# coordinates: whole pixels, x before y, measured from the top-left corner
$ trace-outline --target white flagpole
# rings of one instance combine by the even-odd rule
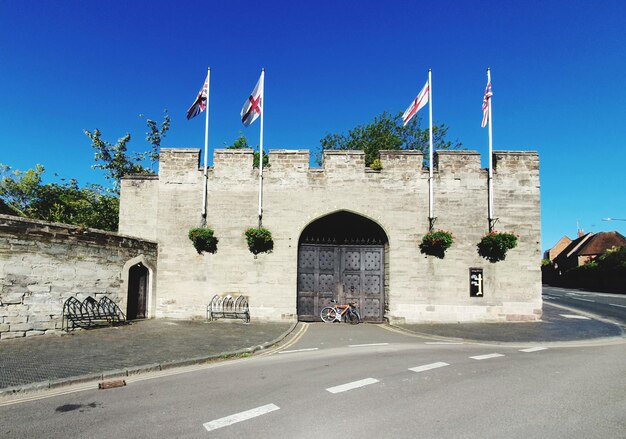
[[[432,70],[429,68],[428,77],[429,108],[429,231],[432,231],[434,220],[434,213],[433,190],[433,137],[432,114]]]
[[[207,208],[206,207],[207,202],[208,180],[208,138],[209,116],[209,108],[210,86],[210,67],[208,67],[206,82],[207,84],[207,92],[205,118],[205,133],[204,156],[204,171],[203,176],[204,184],[202,206],[202,226],[206,225]]]
[[[262,227],[262,220],[263,210],[262,206],[263,198],[263,156],[264,152],[263,141],[264,116],[265,110],[264,82],[264,67],[261,73],[261,103],[260,140],[259,163],[259,187],[258,210],[259,229]]]
[[[494,218],[493,211],[493,169],[492,132],[492,99],[491,95],[488,99],[488,126],[489,148],[489,159],[488,182],[488,190],[489,194],[488,198],[489,210],[488,214],[489,216],[489,231],[493,231],[493,222]],[[491,85],[490,69],[491,68],[487,68],[488,85]]]

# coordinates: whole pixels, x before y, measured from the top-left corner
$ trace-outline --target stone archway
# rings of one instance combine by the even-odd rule
[[[341,303],[356,302],[364,321],[382,322],[384,317],[385,303],[385,249],[388,244],[387,236],[381,226],[366,217],[346,211],[339,211],[320,218],[306,226],[299,239],[298,258],[298,277],[297,296],[298,318],[303,321],[318,321],[320,310],[334,299]]]
[[[154,317],[154,281],[156,272],[154,268],[147,260],[143,254],[126,261],[122,271],[122,284],[125,290],[125,301],[119,304],[121,308],[126,310],[126,317],[130,320],[140,318],[147,318]]]
[[[148,289],[149,271],[141,262],[129,268],[128,281],[127,310],[126,315],[128,320],[147,318],[147,303]]]

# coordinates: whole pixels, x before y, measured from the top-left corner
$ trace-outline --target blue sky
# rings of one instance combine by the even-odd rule
[[[617,230],[626,235],[626,221],[602,221],[603,217],[626,218],[626,3],[622,1],[435,1],[318,1],[314,2],[240,1],[168,2],[158,1],[0,1],[0,162],[23,171],[42,163],[50,180],[58,176],[103,184],[102,172],[91,169],[94,156],[83,130],[99,128],[111,143],[128,132],[134,137],[129,146],[134,151],[147,150],[145,121],[139,114],[161,121],[164,108],[172,116],[172,127],[162,146],[203,148],[203,117],[187,122],[185,113],[203,83],[207,66],[211,66],[210,148],[224,147],[244,131],[252,144],[258,144],[258,123],[245,130],[239,119],[240,107],[265,67],[265,148],[319,149],[319,140],[328,133],[343,132],[385,111],[396,113],[404,110],[426,81],[428,68],[433,68],[433,109],[435,122],[447,123],[451,139],[460,140],[465,148],[480,151],[487,166],[487,131],[480,128],[482,96],[486,82],[485,67],[492,67],[494,150],[538,150],[541,162],[542,248],[547,249],[563,235],[575,236],[577,224],[586,231]]]

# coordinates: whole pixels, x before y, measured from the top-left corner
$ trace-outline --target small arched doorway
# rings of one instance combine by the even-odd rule
[[[128,282],[127,309],[126,316],[128,320],[146,318],[146,309],[149,274],[149,270],[141,262],[131,266],[128,272]]]
[[[322,308],[330,304],[333,299],[341,303],[356,302],[363,320],[373,322],[382,322],[384,317],[385,301],[385,248],[388,242],[385,232],[377,223],[362,216],[346,211],[340,211],[320,218],[307,226],[303,231],[299,240],[298,263],[298,285],[297,296],[298,318],[302,321],[319,321],[319,314]]]

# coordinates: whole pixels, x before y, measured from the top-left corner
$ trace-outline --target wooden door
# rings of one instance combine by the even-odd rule
[[[363,321],[382,322],[384,315],[384,245],[374,245],[357,246],[349,245],[306,244],[301,244],[299,249],[297,302],[299,319],[303,321],[320,321],[319,314],[322,308],[330,304],[333,298],[340,303],[356,302],[362,317]]]
[[[146,310],[148,279],[149,272],[147,268],[141,264],[137,264],[130,268],[129,273],[129,278],[127,308],[126,317],[130,320],[142,318],[146,318],[147,315]]]

